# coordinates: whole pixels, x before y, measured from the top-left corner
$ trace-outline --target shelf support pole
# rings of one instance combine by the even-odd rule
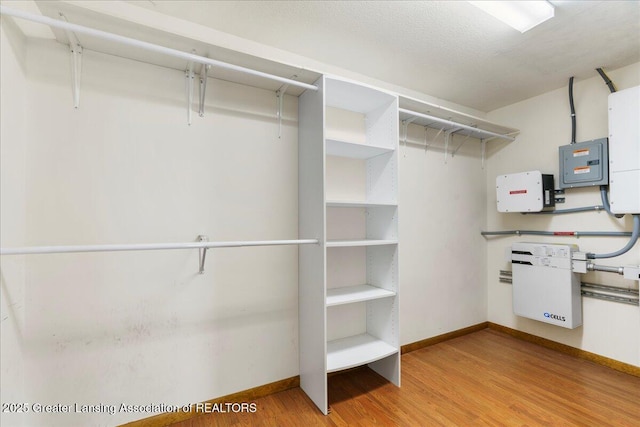
[[[283,84],[276,92],[277,106],[278,128],[278,139],[281,139],[282,133],[282,127],[283,105],[283,101],[285,93],[289,86],[288,84]]]
[[[203,248],[199,248],[199,274],[204,274],[204,269],[206,257],[207,252],[208,248],[202,247]],[[207,236],[205,235],[199,235],[196,240],[199,242],[208,242],[209,240]]]
[[[444,140],[445,144],[444,151],[444,161],[445,165],[447,163],[448,153],[448,148],[450,139],[451,131],[445,131],[444,134]]]
[[[187,68],[185,72],[186,84],[187,109],[187,122],[189,126],[192,124],[192,114],[191,107],[193,100],[193,83],[194,77],[193,66],[193,62],[189,62]]]
[[[485,162],[486,148],[486,141],[485,139],[481,139],[481,169],[484,169]]]
[[[198,112],[200,117],[204,117],[204,110],[206,90],[208,76],[208,72],[211,66],[203,64],[201,67],[199,81],[199,108]]]
[[[465,139],[461,142],[451,154],[452,159],[458,151],[462,146],[468,140],[470,136],[470,134],[468,134]]]
[[[444,152],[445,160],[445,164],[447,163],[448,153],[448,147],[451,139],[451,135],[456,132],[457,132],[463,129],[461,128],[456,128],[445,131],[445,147]],[[453,153],[452,156],[453,158]]]
[[[72,92],[74,106],[75,110],[79,108],[80,94],[80,85],[82,70],[82,57],[83,49],[75,33],[68,29],[64,29],[69,41],[69,45],[71,61]],[[65,22],[69,22],[64,14],[59,13],[60,18]]]
[[[406,146],[407,143],[408,131],[408,125],[415,120],[416,120],[416,117],[411,117],[411,118],[403,120],[402,122],[403,130],[403,140]]]
[[[428,131],[429,127],[428,126],[424,126],[425,132],[425,153],[426,153],[428,148],[430,145],[428,141]]]

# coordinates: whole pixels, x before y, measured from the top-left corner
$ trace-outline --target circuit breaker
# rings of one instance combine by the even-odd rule
[[[609,182],[608,163],[608,142],[607,138],[602,138],[594,140],[576,143],[559,147],[559,188],[563,189],[568,188],[591,186],[607,185]]]
[[[514,243],[511,248],[512,277],[513,293],[513,310],[516,315],[532,319],[562,327],[572,329],[582,325],[582,313],[581,286],[579,274],[572,272],[572,254],[579,249],[574,245],[545,244],[541,243]]]
[[[553,175],[543,174],[539,171],[529,171],[520,173],[500,175],[496,177],[496,186],[497,206],[498,212],[538,212],[547,207],[555,206],[554,180]]]

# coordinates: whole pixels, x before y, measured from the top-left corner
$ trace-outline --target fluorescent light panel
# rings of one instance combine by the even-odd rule
[[[551,18],[554,17],[554,8],[552,4],[547,1],[543,0],[541,1],[468,1],[473,5],[523,33]]]

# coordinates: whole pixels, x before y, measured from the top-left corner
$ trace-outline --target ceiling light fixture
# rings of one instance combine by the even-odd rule
[[[523,33],[551,18],[554,17],[554,6],[546,0],[539,1],[470,1],[468,2]]]

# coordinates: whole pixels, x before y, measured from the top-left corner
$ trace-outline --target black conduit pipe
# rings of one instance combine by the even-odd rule
[[[596,70],[604,80],[610,91],[612,93],[616,92],[616,89],[613,83],[602,69],[603,68],[596,68]]]
[[[575,144],[576,142],[576,119],[574,103],[573,94],[573,85],[574,77],[572,76],[569,80],[569,99],[571,112],[572,132],[571,140],[571,144]]]

